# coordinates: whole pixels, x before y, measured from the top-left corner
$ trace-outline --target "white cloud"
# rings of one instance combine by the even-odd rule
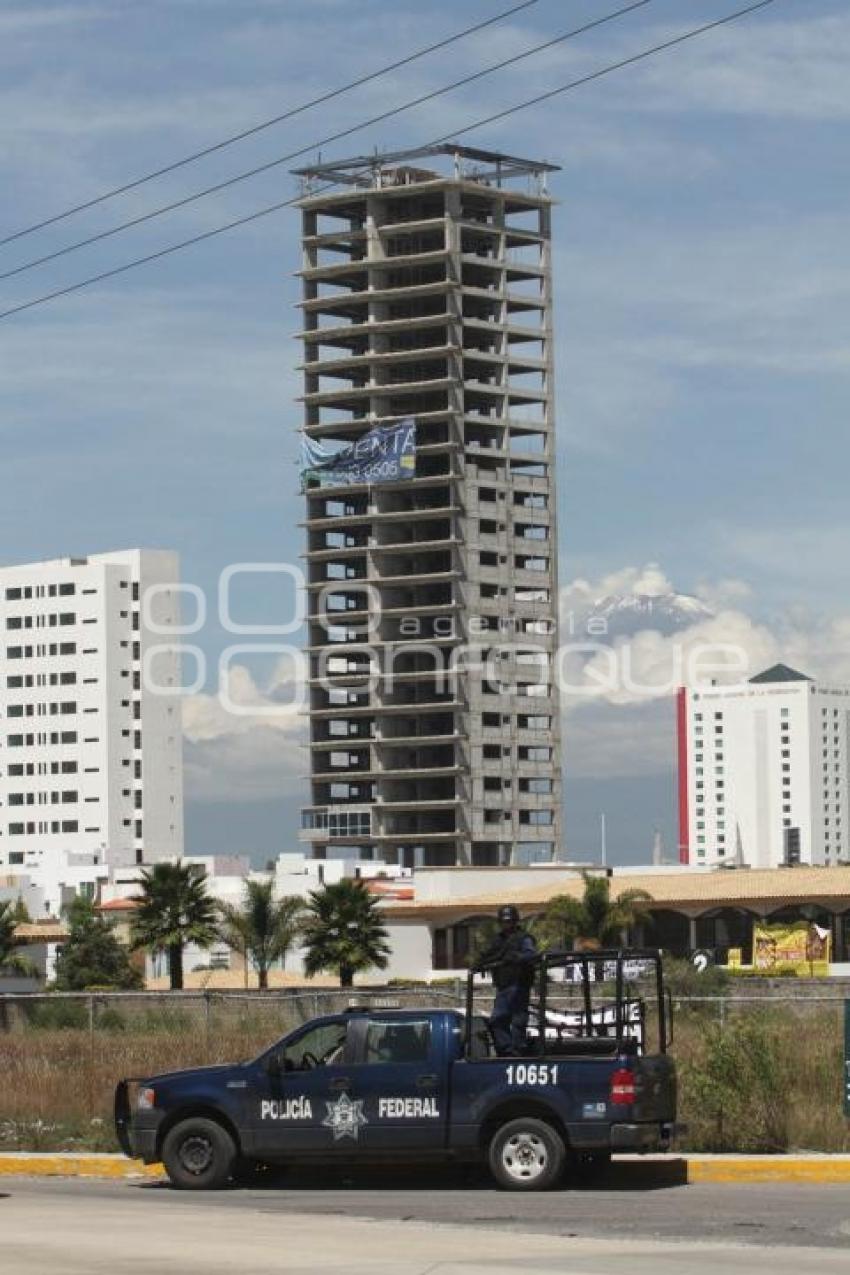
[[[699,581],[694,590],[695,596],[711,610],[716,612],[730,607],[740,606],[749,601],[753,595],[752,586],[744,580],[733,578],[726,578],[715,581],[705,580]]]
[[[624,706],[672,696],[682,684],[704,685],[715,679],[722,681],[743,681],[778,658],[777,641],[773,634],[740,612],[727,611],[669,635],[648,627],[631,637],[617,639],[612,643],[583,639],[564,655],[564,703],[569,711],[590,698]]]
[[[721,606],[717,613],[670,635],[648,627],[632,637],[601,643],[592,651],[581,634],[575,641],[574,653],[564,664],[570,682],[562,700],[564,752],[570,778],[638,777],[666,772],[675,765],[674,695],[679,685],[715,679],[722,681],[744,681],[776,662],[784,662],[826,683],[850,686],[850,612],[825,619],[801,608],[771,624],[756,621],[742,607],[758,598],[741,579],[702,583],[697,592],[702,600]],[[563,591],[566,598],[595,598],[612,593],[627,596],[642,582],[670,584],[661,567],[625,567],[593,581],[582,579],[569,583]]]
[[[299,711],[297,688],[292,685],[291,675],[277,669],[265,686],[259,686],[245,665],[233,665],[230,671],[228,694],[239,711],[234,712],[220,694],[204,693],[189,696],[182,702],[187,799],[200,802],[245,802],[291,795],[300,791],[302,773],[308,768],[305,749],[306,721]],[[287,691],[285,702],[281,702],[280,690]]]
[[[807,383],[813,414],[828,377],[838,409],[850,375],[850,343],[846,335],[850,295],[850,273],[845,254],[846,226],[838,216],[803,211],[789,224],[787,209],[778,208],[756,226],[723,226],[689,218],[654,224],[650,218],[625,225],[615,219],[617,233],[583,230],[573,247],[556,249],[555,279],[570,291],[555,359],[566,449],[618,458],[639,439],[643,446],[661,447],[664,433],[678,419],[683,430],[696,406],[693,389],[702,375],[709,386],[726,373],[765,403],[758,416],[773,406],[783,420],[789,408],[778,397],[783,386]],[[819,409],[830,420],[834,414],[829,402]]]
[[[639,72],[640,88],[636,103],[639,109],[657,111],[709,110],[739,115],[837,122],[850,117],[850,81],[847,76],[846,51],[850,37],[850,19],[847,15],[779,17],[761,14],[715,31],[645,65]]]
[[[714,527],[713,537],[720,550],[744,570],[764,579],[768,577],[780,578],[788,590],[808,589],[827,599],[834,598],[838,589],[845,584],[848,564],[847,546],[850,539],[850,527],[838,521],[827,525],[790,525],[786,523],[772,525],[750,526],[725,523]]]
[[[670,579],[657,563],[649,563],[640,567],[625,567],[603,575],[599,580],[593,581],[580,576],[561,589],[562,606],[570,607],[579,604],[591,605],[596,601],[612,595],[640,595],[648,597],[659,597],[675,593],[675,589]]]
[[[0,14],[0,38],[9,38],[36,33],[50,27],[80,24],[115,16],[106,6],[63,4],[42,6],[36,5],[10,6]]]

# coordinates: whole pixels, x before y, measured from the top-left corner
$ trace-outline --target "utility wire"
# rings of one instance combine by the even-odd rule
[[[710,31],[731,23],[745,16],[772,5],[777,0],[758,0],[758,2],[638,53],[555,89],[545,92],[514,106],[489,116],[439,139],[435,144],[439,144],[502,119],[516,112],[533,106],[591,82],[618,70],[639,62]]]
[[[608,65],[597,71],[479,120],[445,137],[437,139],[432,144],[442,143],[575,89],[625,67],[636,63],[772,5],[776,0],[759,0],[753,4],[619,61]],[[139,266],[147,264],[296,204],[301,200],[301,196],[271,205],[218,227],[101,273],[0,312],[1,320],[73,293],[91,285],[122,274]],[[329,183],[310,195],[319,194],[337,184]]]
[[[462,87],[516,64],[649,4],[653,0],[632,0],[627,5],[555,37],[404,103],[237,175],[88,237],[1,273],[0,280],[8,279],[150,221],[306,155]]]
[[[159,177],[175,171],[205,157],[336,98],[497,23],[512,15],[537,4],[540,0],[524,0],[494,16],[469,27],[348,83],[200,150],[93,198],[0,239],[0,246],[10,243],[137,188]]]

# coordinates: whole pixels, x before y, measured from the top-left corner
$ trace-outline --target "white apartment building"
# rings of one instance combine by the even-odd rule
[[[179,559],[172,551],[130,550],[82,557],[72,557],[0,569],[0,870],[51,875],[50,867],[58,862],[97,865],[108,857],[112,865],[141,863],[181,855],[183,847],[183,813],[179,659],[167,630],[179,623]]]
[[[732,864],[763,868],[800,864],[833,865],[850,858],[847,768],[850,721],[850,688],[827,687],[780,663],[743,684],[681,690],[678,698],[680,859],[695,864]]]

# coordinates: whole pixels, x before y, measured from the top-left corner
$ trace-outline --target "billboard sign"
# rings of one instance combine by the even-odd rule
[[[304,436],[302,440],[302,454],[301,475],[303,489],[314,484],[324,488],[363,484],[372,485],[410,480],[416,476],[415,466],[416,424],[411,418],[389,426],[381,426],[369,431],[355,442],[333,452],[317,441]]]
[[[753,933],[753,963],[755,968],[767,976],[777,969],[792,969],[800,976],[823,977],[828,976],[831,953],[831,936],[829,930],[805,920],[790,923],[778,923],[756,922]]]

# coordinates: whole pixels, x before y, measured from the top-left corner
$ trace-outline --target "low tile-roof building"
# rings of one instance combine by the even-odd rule
[[[736,869],[612,869],[611,896],[627,889],[643,889],[653,898],[649,921],[629,937],[635,943],[659,946],[681,957],[698,948],[713,949],[721,962],[730,947],[741,948],[746,964],[752,948],[753,923],[757,919],[814,921],[831,930],[834,963],[850,962],[850,867],[803,867],[762,870]],[[422,977],[426,966],[434,972],[460,970],[465,964],[477,922],[494,914],[500,903],[514,902],[525,920],[541,914],[558,894],[581,898],[585,884],[578,870],[547,870],[488,872],[486,885],[478,892],[470,879],[443,872],[444,880],[428,882],[428,874],[418,873],[413,901],[389,903],[385,909],[395,953],[392,974]]]

